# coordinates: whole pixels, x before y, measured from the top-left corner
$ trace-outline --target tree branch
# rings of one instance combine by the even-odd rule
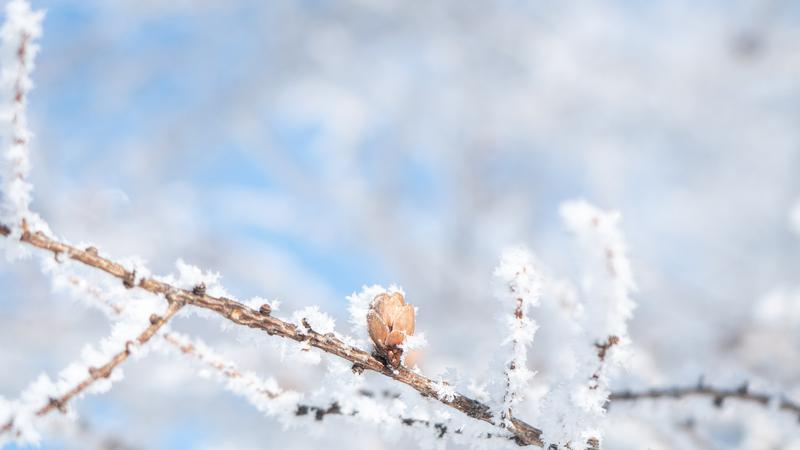
[[[304,343],[352,362],[354,371],[371,370],[410,386],[424,396],[434,398],[472,418],[494,424],[492,413],[487,405],[458,393],[452,400],[438,398],[432,385],[433,381],[404,367],[393,369],[380,360],[365,351],[348,345],[331,334],[319,334],[309,327],[300,328],[295,325],[271,316],[268,307],[257,311],[231,299],[209,296],[201,289],[185,290],[151,278],[144,278],[137,282],[135,272],[127,270],[120,264],[99,255],[96,249],[92,247],[82,250],[51,238],[40,232],[30,232],[24,224],[20,240],[35,247],[52,252],[57,259],[62,253],[74,260],[103,271],[119,279],[129,288],[138,287],[155,294],[167,297],[170,305],[164,318],[158,318],[136,339],[139,345],[147,342],[185,303],[211,310],[235,323],[264,331],[271,335],[275,335]],[[727,398],[767,405],[775,397],[765,393],[750,392],[746,384],[734,389],[723,389],[705,385],[702,380],[695,386],[612,392],[606,407],[615,402],[668,398],[676,399],[692,396],[705,396],[710,398],[720,408]],[[54,409],[60,409],[73,397],[101,378],[106,377],[131,354],[127,347],[104,366],[93,371],[91,376],[60,398],[53,399],[38,411],[36,415],[44,415]],[[511,437],[517,444],[542,446],[540,430],[516,418],[512,418]],[[299,405],[295,415],[313,414],[318,421],[328,414],[342,414],[334,402],[328,407]],[[783,397],[776,408],[797,415],[800,421],[800,404]],[[407,419],[402,424],[409,425],[419,424],[437,429],[441,436],[450,431],[442,423],[423,423],[414,419]],[[9,237],[10,229],[0,224],[0,235]],[[0,428],[0,432],[10,431],[14,424],[10,422]]]
[[[695,396],[708,397],[716,407],[721,408],[727,399],[731,399],[760,404],[767,407],[772,400],[778,400],[777,409],[796,415],[800,422],[800,404],[783,397],[779,401],[776,396],[761,392],[750,392],[747,382],[734,389],[716,388],[705,384],[702,379],[694,386],[659,388],[637,391],[628,390],[610,393],[608,406],[616,402],[629,401],[634,401],[642,399],[678,399]]]
[[[303,343],[352,362],[354,371],[371,370],[410,386],[424,396],[432,398],[475,419],[494,424],[494,417],[488,405],[458,393],[452,398],[438,398],[433,381],[404,367],[393,368],[364,350],[347,345],[332,334],[319,334],[309,327],[301,329],[295,325],[271,316],[266,309],[262,312],[250,308],[232,299],[207,295],[203,289],[185,290],[151,278],[144,278],[137,281],[135,271],[129,271],[120,264],[100,256],[94,247],[83,250],[51,238],[41,231],[31,232],[23,222],[20,240],[35,247],[52,252],[56,258],[63,254],[74,260],[101,270],[119,279],[129,288],[138,287],[158,295],[172,296],[175,301],[210,310],[237,324],[262,330],[267,333]],[[516,444],[543,446],[540,430],[521,420],[512,417],[508,431],[513,434]],[[6,226],[0,226],[0,235],[8,236],[11,230]],[[57,404],[46,406],[50,409],[57,408]]]

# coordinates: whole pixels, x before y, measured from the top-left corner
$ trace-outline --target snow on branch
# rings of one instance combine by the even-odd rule
[[[257,409],[266,415],[276,417],[285,423],[296,408],[302,396],[299,392],[282,390],[274,378],[261,378],[253,372],[240,370],[236,365],[220,356],[201,341],[193,339],[176,332],[168,332],[163,335],[165,342],[180,353],[194,359],[206,368],[201,374],[211,377],[224,384],[225,389],[244,398]]]
[[[582,288],[585,298],[585,330],[589,338],[599,345],[606,344],[607,348],[603,355],[610,354],[610,347],[615,346],[616,350],[622,348],[620,344],[628,341],[627,322],[632,316],[635,304],[630,295],[635,289],[630,261],[627,257],[627,248],[619,226],[621,216],[618,211],[603,211],[584,201],[571,201],[563,204],[560,210],[565,225],[574,235],[579,248],[583,269]],[[620,341],[616,345],[608,341]],[[603,351],[598,347],[598,355]]]
[[[168,295],[169,303],[164,316],[152,315],[148,318],[149,325],[133,339],[130,330],[135,330],[136,323],[119,323],[115,326],[111,336],[102,341],[98,349],[87,347],[84,351],[82,362],[72,364],[60,373],[58,381],[54,382],[45,375],[41,376],[29,386],[15,402],[0,402],[0,420],[3,424],[0,428],[0,443],[12,439],[20,443],[38,443],[39,437],[33,424],[34,419],[44,416],[55,410],[66,412],[68,403],[73,399],[90,392],[102,393],[110,388],[112,382],[121,378],[121,373],[113,371],[133,354],[141,354],[140,349],[158,332],[162,329],[184,304],[181,300]]]
[[[620,215],[618,211],[604,211],[582,200],[563,203],[560,210],[565,227],[574,235],[578,250],[578,259],[581,263],[581,286],[582,310],[577,319],[581,331],[571,344],[574,355],[574,371],[547,394],[541,416],[545,442],[568,446],[580,445],[599,446],[602,438],[601,425],[609,395],[609,368],[622,365],[626,358],[630,340],[626,323],[631,317],[635,305],[630,295],[635,288],[625,242],[619,227]]]
[[[29,145],[32,135],[28,128],[26,114],[27,96],[33,85],[30,76],[39,47],[36,41],[41,35],[41,23],[44,16],[44,11],[32,11],[26,0],[12,0],[6,6],[6,19],[0,31],[1,44],[0,49],[0,141],[4,148],[0,175],[3,197],[0,206],[0,221],[10,227],[15,236],[19,236],[23,219],[41,230],[47,230],[45,225],[30,209],[32,186],[27,179],[30,168],[29,153]],[[10,256],[15,255],[19,249],[9,249]]]
[[[505,382],[498,419],[507,426],[511,426],[510,419],[513,415],[513,406],[521,401],[525,390],[535,373],[527,367],[527,348],[533,341],[537,326],[536,321],[528,316],[530,308],[539,306],[542,288],[542,280],[539,271],[535,266],[531,254],[524,248],[512,248],[503,252],[499,266],[495,269],[494,274],[498,281],[496,297],[500,304],[502,327],[509,332],[502,344],[510,346],[511,350],[503,362],[503,369],[505,376]]]

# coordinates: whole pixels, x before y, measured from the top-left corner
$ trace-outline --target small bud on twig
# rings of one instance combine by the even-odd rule
[[[376,296],[371,305],[367,317],[368,331],[378,354],[384,357],[391,366],[396,367],[400,366],[400,358],[402,354],[402,350],[399,346],[404,342],[406,337],[414,334],[415,323],[414,306],[405,303],[403,295],[397,291],[391,294],[380,294]]]
[[[265,303],[266,304],[262,304],[259,309],[260,314],[268,316],[271,314],[271,307],[270,305]]]

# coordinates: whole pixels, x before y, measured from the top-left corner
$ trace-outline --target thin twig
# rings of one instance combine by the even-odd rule
[[[509,417],[513,414],[511,405],[516,402],[517,394],[512,388],[512,380],[513,376],[512,372],[518,370],[519,363],[516,358],[512,358],[505,370],[505,376],[506,380],[503,401],[504,408],[508,406],[506,410],[501,411],[501,419],[505,421]],[[525,319],[524,298],[518,295],[516,299],[516,306],[514,312],[514,319],[520,327]],[[516,356],[518,350],[521,346],[523,353],[526,347],[515,338],[512,343],[514,348],[513,353]],[[516,294],[516,289],[512,284],[510,291]],[[525,370],[524,365],[521,370]]]
[[[639,391],[628,390],[610,393],[608,404],[625,401],[634,401],[642,399],[678,399],[695,396],[708,397],[716,407],[721,408],[727,399],[733,399],[768,406],[773,399],[777,400],[776,396],[761,392],[750,392],[747,382],[734,389],[717,388],[705,384],[701,378],[697,385],[681,387],[658,388]],[[777,405],[777,409],[796,415],[800,422],[800,404],[782,396]]]
[[[244,377],[243,373],[230,363],[226,363],[215,357],[211,357],[201,350],[195,344],[184,337],[176,333],[164,333],[162,336],[166,342],[181,352],[181,354],[191,357],[210,368],[214,370],[224,377],[230,379],[239,379]],[[265,388],[260,388],[257,392],[269,399],[275,399],[280,396],[283,392],[270,390]]]
[[[451,429],[448,424],[441,422],[434,422],[427,420],[398,416],[400,423],[406,426],[420,426],[434,430],[440,439],[449,433],[462,435],[463,431],[459,428]],[[322,407],[313,405],[299,404],[295,412],[295,416],[303,416],[313,414],[316,421],[322,421],[326,415],[344,415],[345,413],[337,402],[332,402],[328,407]],[[497,438],[516,441],[515,434],[491,433],[484,433],[475,437],[486,439]],[[358,411],[353,411],[348,414],[354,416],[359,415]],[[362,391],[359,395],[366,395],[371,394],[369,391]]]
[[[111,360],[101,367],[90,369],[90,376],[63,395],[57,398],[52,398],[48,404],[44,406],[36,412],[36,416],[42,416],[55,409],[61,410],[72,398],[79,394],[97,381],[101,379],[110,377],[112,371],[131,355],[131,346],[135,343],[131,342],[127,342],[124,349],[113,356]],[[166,312],[163,317],[153,315],[150,319],[150,325],[136,338],[135,345],[143,345],[148,341],[179,311],[183,304],[178,301],[170,301]]]
[[[23,232],[20,240],[35,247],[52,252],[56,257],[63,254],[74,260],[101,270],[121,280],[126,287],[138,287],[158,295],[170,294],[181,302],[213,311],[237,324],[262,330],[269,334],[297,341],[352,362],[354,371],[371,370],[414,388],[423,396],[433,398],[475,419],[494,424],[493,415],[488,405],[458,393],[452,398],[438,398],[433,381],[404,367],[392,368],[366,351],[346,344],[331,334],[320,334],[311,329],[299,328],[295,325],[255,310],[228,298],[211,296],[196,289],[191,291],[178,288],[167,283],[150,278],[143,278],[137,282],[135,272],[129,271],[120,264],[100,256],[94,248],[83,250],[51,238],[39,231],[32,232],[23,225]],[[542,446],[540,430],[521,420],[512,417],[508,431],[512,433],[517,444]],[[0,234],[8,236],[9,228],[0,226]]]
[[[185,303],[181,301],[174,299],[168,294],[169,304],[163,317],[155,315],[151,316],[149,326],[133,341],[126,342],[124,349],[117,353],[105,364],[98,368],[90,368],[88,377],[61,396],[50,398],[47,404],[38,409],[35,414],[41,417],[56,409],[63,412],[68,402],[99,380],[110,377],[114,369],[127,359],[131,354],[131,349],[133,345],[141,346],[150,340],[180,309]],[[0,433],[10,432],[13,428],[13,418],[0,428]]]

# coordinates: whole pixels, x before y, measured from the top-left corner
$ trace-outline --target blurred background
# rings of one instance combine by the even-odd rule
[[[621,213],[638,286],[637,309],[631,328],[637,355],[629,372],[613,380],[617,387],[694,383],[699,375],[723,384],[746,381],[800,398],[800,195],[800,5],[790,0],[544,2],[519,0],[411,2],[397,0],[171,1],[32,0],[33,6],[47,11],[29,107],[33,140],[35,207],[58,234],[74,242],[89,241],[114,256],[143,256],[155,274],[171,273],[178,258],[222,274],[225,287],[240,299],[257,295],[282,301],[282,314],[314,304],[335,317],[339,331],[349,330],[345,296],[368,284],[399,284],[419,309],[418,326],[429,342],[417,363],[430,376],[451,367],[467,375],[483,369],[498,345],[485,319],[493,314],[491,274],[504,247],[524,243],[555,274],[570,278],[578,267],[557,213],[560,202],[578,197]],[[106,448],[168,449],[285,448],[393,448],[376,432],[338,422],[289,432],[210,380],[199,378],[191,362],[154,355],[124,367],[126,377],[109,394],[89,397],[76,404],[83,421]],[[11,399],[42,371],[53,375],[78,356],[82,346],[108,334],[109,321],[52,290],[34,260],[0,266],[0,395]],[[628,418],[624,409],[611,411],[626,432],[654,436],[706,419],[711,425],[690,430],[698,436],[651,448],[758,448],[752,427],[731,414],[708,412],[708,419],[693,417],[692,408],[657,406]],[[238,363],[301,391],[315,390],[314,369],[279,357],[270,346],[246,345],[214,323],[197,317],[178,320],[175,328],[198,335]],[[646,448],[651,443],[609,433],[608,448]],[[49,436],[42,449],[90,448],[88,443]],[[781,446],[797,441],[800,429],[796,424],[770,433]],[[531,347],[531,366],[546,375],[547,348]],[[642,425],[657,415],[661,429]],[[767,426],[748,410],[749,422]]]

